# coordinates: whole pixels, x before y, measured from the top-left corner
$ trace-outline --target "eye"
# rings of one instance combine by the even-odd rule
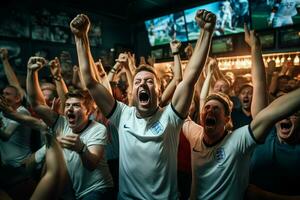
[[[141,81],[139,80],[137,80],[133,83],[136,85],[140,84]]]
[[[147,83],[153,84],[154,83],[153,79],[149,79],[148,78]]]

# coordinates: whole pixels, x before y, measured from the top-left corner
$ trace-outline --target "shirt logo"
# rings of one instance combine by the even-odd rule
[[[224,148],[220,147],[216,149],[215,156],[215,160],[219,163],[223,161],[221,160],[224,160],[226,156]]]
[[[154,135],[158,135],[162,130],[163,132],[163,127],[161,123],[159,122],[155,122],[150,129],[151,131]]]

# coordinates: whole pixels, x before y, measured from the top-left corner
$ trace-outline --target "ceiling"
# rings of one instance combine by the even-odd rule
[[[62,0],[64,1],[55,0],[58,2],[63,3],[68,6],[71,6],[78,9],[82,9],[83,8],[98,14],[105,15],[123,20],[126,20],[134,22],[140,21],[149,18],[159,16],[170,13],[171,12],[184,10],[182,9],[198,4],[198,6],[200,2],[207,2],[207,0],[108,0],[104,1],[94,0]]]

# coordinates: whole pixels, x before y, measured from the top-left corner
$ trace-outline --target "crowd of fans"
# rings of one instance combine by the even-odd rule
[[[174,59],[173,69],[160,70],[155,68],[153,59],[147,62],[142,57],[138,65],[134,54],[130,52],[121,53],[107,72],[100,61],[95,62],[90,50],[88,33],[91,22],[86,15],[80,14],[71,21],[70,29],[74,36],[78,59],[78,66],[70,64],[66,52],[50,61],[40,56],[29,57],[27,68],[26,86],[22,87],[10,63],[7,49],[0,49],[0,55],[8,84],[3,90],[0,101],[0,199],[173,199],[300,199],[298,184],[300,177],[300,83],[295,66],[286,63],[280,68],[275,68],[275,61],[270,61],[266,67],[262,58],[261,45],[258,35],[245,25],[245,41],[252,55],[251,80],[242,75],[228,76],[218,69],[218,63],[216,59],[208,57],[211,42],[217,18],[213,13],[200,9],[194,17],[201,31],[195,47],[188,45],[184,50],[189,60],[183,71],[180,58],[181,42],[176,40],[169,43]],[[39,76],[39,70],[49,66],[51,80]]]

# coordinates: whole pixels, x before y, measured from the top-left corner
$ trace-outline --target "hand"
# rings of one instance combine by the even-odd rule
[[[60,114],[64,114],[60,112],[60,108],[61,102],[60,98],[58,98],[54,97],[52,101],[51,107],[51,111],[52,110],[57,113]]]
[[[70,26],[71,30],[74,35],[78,37],[83,37],[81,36],[87,35],[90,27],[90,22],[89,18],[85,15],[83,14],[79,14],[71,21]]]
[[[148,56],[148,57],[147,61],[149,65],[154,66],[155,62],[155,57],[151,56]]]
[[[2,60],[7,60],[8,58],[8,50],[5,48],[0,48],[0,56]]]
[[[69,134],[65,136],[58,136],[57,139],[62,148],[66,148],[73,151],[78,152],[82,149],[83,145],[84,145],[80,138],[80,135],[76,134]]]
[[[42,57],[30,57],[27,65],[27,69],[31,70],[36,71],[40,69],[46,64],[46,60]]]
[[[79,67],[76,65],[74,65],[73,68],[73,73],[78,73],[79,71]]]
[[[207,71],[208,74],[212,74],[215,70],[217,66],[218,68],[218,64],[216,59],[212,58],[210,58],[208,62]]]
[[[276,69],[276,64],[274,60],[271,60],[271,61],[267,63],[268,67],[267,70],[267,74],[272,75],[274,71],[275,73]]]
[[[122,64],[128,64],[128,57],[127,53],[120,53],[118,57],[115,61],[118,62]]]
[[[172,54],[180,52],[179,51],[181,46],[181,42],[177,40],[174,40],[170,42],[170,46]]]
[[[53,77],[61,77],[61,66],[58,58],[56,56],[55,59],[51,60],[49,63],[51,73]]]
[[[97,63],[96,61],[95,64],[99,74],[105,73],[106,72],[102,70],[104,69],[100,58]]]
[[[136,67],[135,58],[135,54],[131,54],[129,51],[127,55],[128,55],[128,63],[129,65],[134,67],[135,69]]]
[[[193,52],[193,48],[191,44],[189,42],[188,44],[185,48],[184,51],[188,58],[190,58],[192,56]]]
[[[244,24],[244,29],[245,33],[244,37],[245,41],[251,48],[254,47],[259,47],[261,46],[260,39],[258,35],[255,31],[256,30],[251,30],[250,32],[246,24]]]
[[[204,10],[198,10],[196,14],[195,19],[198,24],[200,28],[210,32],[213,33],[215,27],[216,19],[216,15],[208,11]]]
[[[139,65],[146,65],[147,64],[144,56],[142,56],[140,57],[140,61]]]

